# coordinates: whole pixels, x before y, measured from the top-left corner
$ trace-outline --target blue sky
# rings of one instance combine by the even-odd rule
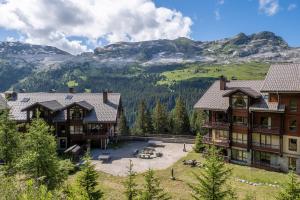
[[[191,37],[197,40],[213,40],[226,37],[230,37],[241,32],[248,34],[266,30],[267,31],[271,31],[281,36],[292,46],[300,46],[300,0],[284,0],[278,1],[279,6],[278,11],[271,16],[260,10],[259,9],[259,1],[253,0],[224,0],[223,4],[217,3],[221,1],[213,0],[155,0],[158,6],[163,6],[181,11],[185,15],[191,17],[193,21]],[[219,18],[217,18],[215,12],[219,12]]]
[[[0,41],[17,41],[54,46],[75,54],[85,51],[90,51],[99,46],[122,41],[129,41],[133,42],[156,39],[174,39],[178,37],[189,37],[196,40],[214,40],[233,36],[241,32],[248,34],[263,31],[271,31],[282,37],[292,46],[300,46],[300,0],[99,0],[95,1],[87,0],[57,0],[53,1],[39,0],[37,4],[35,0],[0,0]]]

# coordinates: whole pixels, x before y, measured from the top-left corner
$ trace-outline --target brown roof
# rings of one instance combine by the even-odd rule
[[[226,90],[220,90],[220,81],[215,81],[213,84],[200,99],[195,105],[195,108],[211,110],[222,110],[226,111],[228,109],[229,105],[229,98],[227,97],[223,97],[223,95],[227,94],[227,93],[237,89],[238,88],[251,88],[251,92],[256,95],[260,93],[260,89],[263,83],[263,81],[261,80],[257,80],[243,81],[237,80],[239,81],[231,81],[226,83]]]
[[[249,87],[236,87],[238,88],[233,88],[223,95],[223,97],[229,97],[233,94],[239,92],[241,92],[251,97],[256,99],[257,98],[261,97],[261,94],[257,91]]]
[[[53,109],[54,107],[56,110],[62,106],[62,107],[54,118],[54,121],[62,121],[66,120],[66,111],[62,109],[71,104],[76,103],[87,108],[90,111],[83,121],[92,123],[95,122],[115,122],[117,119],[118,110],[120,103],[121,99],[121,95],[118,93],[108,93],[108,102],[106,103],[103,102],[103,93],[73,93],[75,94],[67,93],[48,93],[42,92],[40,93],[18,93],[16,99],[12,101],[7,101],[7,105],[10,109],[11,114],[13,119],[17,121],[27,121],[27,116],[25,111],[22,110],[37,103],[41,104],[41,103],[45,106],[49,106]],[[0,93],[0,97],[4,98],[4,94]],[[53,103],[56,101],[57,103]]]
[[[300,92],[300,64],[272,64],[268,72],[263,85],[262,86],[261,91],[264,92]]]

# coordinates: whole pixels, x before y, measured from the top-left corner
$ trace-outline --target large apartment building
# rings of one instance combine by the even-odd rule
[[[223,76],[211,86],[195,105],[195,109],[204,110],[207,115],[207,119],[204,126],[209,130],[207,135],[203,138],[204,143],[216,145],[230,162],[279,171],[287,171],[294,168],[300,174],[300,64],[273,64],[270,68],[264,80],[252,80],[248,81],[234,80],[229,81]]]
[[[11,118],[21,125],[25,125],[31,122],[32,119],[38,116],[42,118],[50,125],[54,128],[59,150],[64,150],[73,145],[83,145],[88,143],[92,146],[105,148],[111,138],[112,139],[117,136],[117,127],[122,109],[121,98],[119,93],[111,93],[107,92],[99,93],[76,93],[72,90],[68,93],[58,93],[54,92],[42,93],[20,93],[8,91],[4,93],[0,93],[0,109],[4,109],[6,108],[10,110]]]

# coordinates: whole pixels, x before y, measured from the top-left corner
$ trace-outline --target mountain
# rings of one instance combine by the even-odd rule
[[[271,32],[261,32],[247,36],[243,32],[233,37],[220,40],[204,42],[195,41],[185,38],[179,38],[175,40],[158,40],[142,42],[130,43],[123,42],[106,46],[102,48],[96,48],[93,54],[105,63],[132,62],[137,62],[140,64],[147,65],[173,63],[192,62],[221,63],[243,62],[248,61],[273,62],[300,62],[300,49],[291,47],[280,37]]]
[[[137,103],[144,98],[151,109],[154,105],[155,101],[159,99],[166,104],[169,110],[173,108],[175,99],[179,95],[185,98],[189,110],[212,82],[221,75],[242,79],[259,79],[264,77],[271,62],[300,62],[300,48],[292,48],[280,37],[271,32],[261,32],[249,35],[241,33],[233,37],[214,41],[196,41],[186,38],[180,38],[173,40],[158,40],[130,43],[126,41],[97,48],[92,52],[86,52],[79,55],[73,55],[51,46],[34,45],[17,42],[0,42],[0,91],[11,89],[24,89],[28,91],[46,91],[53,89],[66,92],[68,84],[78,85],[75,89],[80,92],[87,91],[100,92],[104,89],[108,89],[122,93],[123,102],[130,124],[134,121]]]

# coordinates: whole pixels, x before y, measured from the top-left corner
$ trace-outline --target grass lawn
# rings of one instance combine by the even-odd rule
[[[233,173],[232,177],[229,181],[230,185],[234,188],[239,198],[242,199],[248,193],[254,194],[257,200],[272,200],[279,189],[280,188],[276,188],[268,186],[254,186],[243,183],[236,181],[237,178],[239,178],[258,183],[264,183],[275,184],[276,182],[281,185],[287,180],[287,175],[282,173],[272,172],[267,171],[238,165],[228,164],[228,167],[232,168]],[[156,175],[161,179],[161,184],[165,189],[172,197],[172,199],[189,200],[191,199],[190,192],[191,192],[186,183],[194,183],[193,172],[198,173],[201,171],[201,168],[192,168],[188,166],[184,166],[182,163],[182,160],[187,159],[192,159],[203,160],[200,154],[192,152],[185,157],[175,163],[172,167],[175,171],[176,181],[170,180],[170,173],[171,167],[165,170],[154,171]],[[123,192],[124,192],[123,181],[126,179],[123,177],[113,176],[105,173],[99,172],[100,176],[99,179],[99,183],[102,190],[105,194],[105,199],[110,200],[120,200],[125,199]],[[143,174],[139,174],[137,177],[137,182],[140,184],[144,183]],[[70,178],[70,181],[73,181],[76,176],[76,174]]]
[[[164,72],[161,74],[164,78],[157,83],[160,85],[165,84],[170,85],[177,82],[194,78],[217,78],[222,75],[224,75],[230,78],[233,76],[240,80],[257,80],[264,79],[270,65],[269,64],[257,63],[253,62],[251,63],[238,64],[220,65],[197,65],[193,64],[187,65],[184,69],[180,69],[171,71]]]

